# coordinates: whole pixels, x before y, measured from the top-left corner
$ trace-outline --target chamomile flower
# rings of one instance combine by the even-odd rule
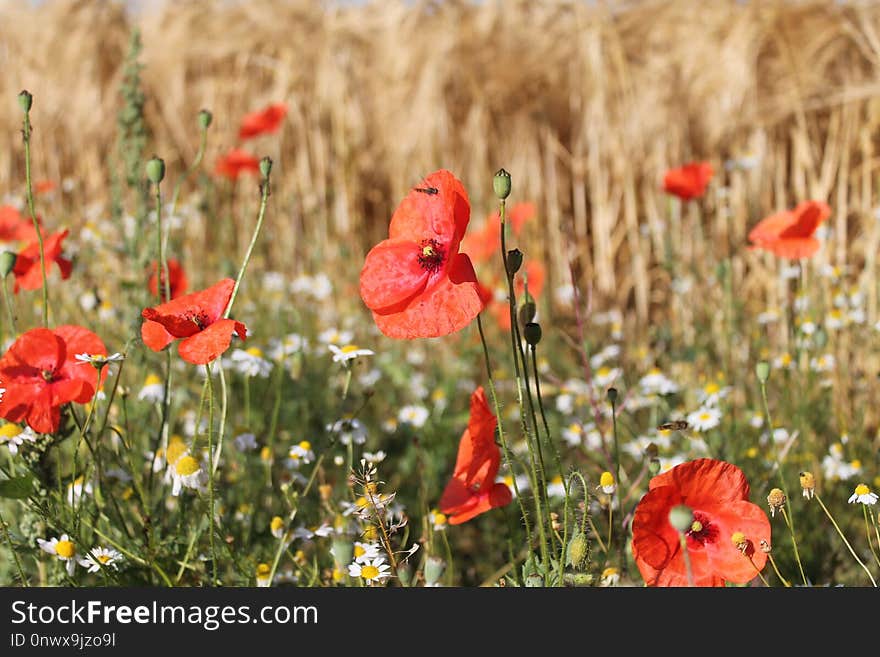
[[[434,531],[444,531],[448,525],[448,517],[437,509],[432,509],[429,514],[429,520]]]
[[[370,356],[375,354],[373,350],[362,348],[353,344],[347,344],[341,347],[334,344],[329,344],[328,348],[333,354],[333,362],[343,363],[345,364],[359,357],[366,356]]]
[[[90,364],[99,369],[100,369],[112,362],[118,362],[124,360],[124,356],[117,352],[109,355],[81,353],[75,355],[75,359],[82,364]]]
[[[257,565],[255,572],[256,587],[271,587],[271,567],[266,563],[261,563]]]
[[[294,539],[311,540],[317,537],[326,537],[333,533],[333,528],[330,524],[325,522],[319,526],[307,527],[302,525],[294,529],[293,536]]]
[[[399,422],[408,424],[415,428],[419,428],[423,427],[429,415],[428,409],[422,406],[416,405],[405,405],[399,410],[397,418]]]
[[[379,543],[366,543],[355,540],[352,554],[354,559],[354,563],[361,564],[366,564],[376,559],[381,557],[381,549]]]
[[[63,534],[58,538],[52,538],[51,540],[37,539],[37,543],[41,549],[49,554],[56,556],[60,560],[65,562],[66,569],[69,576],[73,575],[77,561],[77,553],[75,544],[69,538],[68,534]]]
[[[848,500],[849,503],[860,503],[864,505],[873,505],[877,503],[878,499],[878,495],[870,490],[866,484],[861,483],[855,487],[853,495]]]
[[[102,568],[108,568],[114,570],[118,570],[120,564],[124,559],[122,554],[115,549],[103,547],[96,547],[91,549],[85,557],[79,559],[79,564],[87,569],[91,573],[99,572]]]
[[[599,484],[597,488],[607,495],[612,495],[616,490],[616,483],[613,475],[610,471],[606,471],[601,474]]]
[[[391,576],[390,567],[383,558],[378,558],[362,564],[356,562],[349,565],[348,568],[349,576],[354,577],[359,577],[370,583],[380,583]]]
[[[149,374],[146,378],[143,386],[138,394],[138,399],[152,403],[162,403],[164,394],[164,386],[161,378],[154,374]]]
[[[835,364],[835,358],[833,354],[827,353],[810,359],[810,368],[816,372],[829,372],[833,371]]]
[[[761,325],[765,325],[776,322],[780,319],[781,316],[779,311],[775,309],[769,309],[757,315],[757,322]]]
[[[66,498],[69,505],[73,506],[80,503],[79,502],[84,494],[91,495],[93,491],[93,487],[91,482],[85,482],[82,474],[73,482],[68,484]]]
[[[236,447],[240,452],[244,452],[253,450],[257,448],[256,438],[255,434],[246,430],[240,430],[235,436],[233,440]]]
[[[838,308],[834,308],[827,313],[824,321],[825,327],[829,330],[835,330],[842,329],[846,323],[846,315],[844,315],[843,311]]]
[[[262,350],[256,347],[251,347],[246,349],[237,348],[233,350],[230,359],[235,370],[246,377],[254,377],[267,378],[271,372],[272,368],[272,362],[266,359],[263,354]]]
[[[207,474],[200,463],[192,455],[186,454],[179,457],[176,462],[171,466],[171,474],[173,483],[172,492],[172,496],[178,496],[184,487],[200,491],[204,490],[204,485],[207,479]]]
[[[611,385],[620,375],[622,371],[620,368],[611,368],[603,366],[593,372],[593,381],[595,385],[601,388],[605,388]]]
[[[727,397],[731,390],[730,386],[722,386],[715,382],[709,382],[698,392],[697,397],[699,403],[705,407],[715,406],[723,399]]]
[[[382,462],[386,458],[387,454],[382,450],[374,452],[363,451],[363,458],[368,462],[373,464],[377,464]]]
[[[287,461],[288,467],[297,468],[301,465],[311,463],[315,457],[314,453],[311,448],[311,442],[304,440],[290,448]]]
[[[691,413],[687,417],[687,422],[697,431],[706,431],[719,425],[721,417],[721,411],[713,407],[703,407]]]
[[[584,437],[585,431],[583,426],[578,422],[572,422],[562,430],[562,437],[569,445],[575,447],[581,445]]]
[[[600,580],[600,586],[605,587],[612,587],[617,586],[620,580],[620,573],[618,569],[614,567],[607,567],[602,572]]]
[[[754,428],[759,428],[763,426],[764,422],[764,415],[758,412],[753,412],[749,419],[749,425]]]
[[[371,368],[371,369],[363,373],[358,376],[358,381],[360,385],[366,388],[371,388],[378,382],[382,375],[381,369],[375,368]]]
[[[672,394],[679,391],[679,385],[664,375],[659,368],[653,368],[639,380],[639,386],[643,394],[648,395],[656,394],[663,395]]]
[[[353,335],[352,331],[340,330],[334,327],[335,328],[329,328],[321,332],[318,336],[319,341],[326,344],[335,344],[333,345],[348,344],[351,342]]]
[[[793,358],[789,353],[786,352],[773,359],[773,367],[777,369],[795,369],[795,362]]]
[[[278,539],[282,539],[285,534],[285,521],[279,516],[274,516],[270,522],[270,531],[273,536]]]
[[[297,353],[306,351],[308,347],[308,343],[307,339],[296,333],[290,333],[280,340],[276,338],[271,339],[269,343],[268,354],[271,359],[276,361],[280,361],[287,357]]]
[[[326,425],[326,430],[335,435],[341,444],[346,446],[352,443],[357,444],[363,444],[366,440],[367,435],[365,426],[356,418],[342,418],[331,424]]]
[[[18,453],[19,449],[25,442],[32,443],[37,440],[37,436],[33,430],[28,427],[23,428],[14,423],[6,423],[0,427],[0,445],[6,445],[10,453],[14,455]]]
[[[551,497],[565,497],[565,487],[561,476],[556,474],[547,485],[547,495]]]

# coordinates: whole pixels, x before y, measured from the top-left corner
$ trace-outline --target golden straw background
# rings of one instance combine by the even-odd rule
[[[291,106],[283,132],[246,145],[275,159],[275,191],[267,241],[280,270],[295,271],[297,259],[318,244],[326,255],[343,242],[367,248],[385,235],[387,220],[400,198],[427,172],[443,167],[453,170],[469,189],[476,227],[493,207],[491,176],[501,166],[513,174],[515,200],[535,200],[540,212],[521,249],[547,263],[551,286],[570,281],[569,263],[598,304],[627,304],[640,324],[668,312],[671,277],[683,272],[705,279],[727,258],[737,296],[778,302],[777,261],[747,248],[747,229],[765,214],[811,197],[830,202],[832,233],[817,262],[846,263],[863,272],[870,322],[877,319],[874,277],[880,234],[874,213],[880,83],[880,3],[689,0],[653,2],[385,2],[362,6],[303,1],[177,2],[135,17],[111,2],[49,2],[38,8],[12,0],[0,3],[0,126],[0,191],[21,194],[24,176],[17,92],[32,91],[36,178],[76,178],[82,203],[107,200],[107,164],[114,147],[119,82],[132,26],[142,29],[145,92],[154,148],[175,176],[192,160],[199,141],[195,116],[202,107],[214,111],[206,167],[235,142],[240,115],[279,100]],[[660,188],[663,171],[691,159],[709,159],[718,171],[707,199],[676,211]],[[754,170],[726,170],[726,160],[759,157]],[[80,209],[72,203],[61,208],[75,219]]]

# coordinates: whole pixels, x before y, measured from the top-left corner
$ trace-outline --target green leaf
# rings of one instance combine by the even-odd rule
[[[25,499],[30,495],[33,490],[33,480],[32,475],[28,474],[23,476],[1,481],[0,482],[0,498],[21,499]]]

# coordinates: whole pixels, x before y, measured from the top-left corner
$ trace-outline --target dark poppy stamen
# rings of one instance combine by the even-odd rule
[[[707,542],[714,543],[718,537],[718,528],[712,523],[707,515],[695,510],[694,515],[694,520],[690,530],[686,534],[688,538],[689,542],[694,542],[702,545]]]
[[[433,273],[440,269],[444,261],[445,252],[440,243],[434,239],[425,239],[420,244],[421,251],[418,256],[418,260],[421,266],[429,272]]]
[[[415,188],[415,191],[429,195],[436,195],[440,192],[437,188],[433,187],[427,187],[423,188]]]
[[[203,330],[207,327],[209,323],[209,319],[207,315],[204,311],[200,311],[196,313],[190,313],[187,317],[188,320],[193,322],[198,326],[199,330]]]
[[[42,377],[45,381],[50,382],[55,379],[55,370],[43,370],[41,373]]]

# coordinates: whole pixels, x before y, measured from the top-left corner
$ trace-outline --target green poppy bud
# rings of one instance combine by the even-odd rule
[[[412,578],[412,569],[408,562],[404,562],[397,566],[397,575],[401,584],[406,587],[410,586]]]
[[[270,173],[272,168],[273,162],[268,156],[261,158],[259,166],[260,172],[264,180],[269,178]]]
[[[351,562],[353,557],[353,545],[351,540],[341,537],[333,540],[332,545],[332,551],[336,567],[341,570],[345,571],[347,567]]]
[[[649,463],[648,467],[651,475],[654,476],[658,474],[661,468],[661,464],[659,458],[651,457]]]
[[[207,129],[211,125],[213,116],[209,110],[201,109],[198,115],[198,120],[199,124],[202,129]]]
[[[676,505],[669,511],[669,522],[679,533],[683,533],[691,529],[694,519],[693,513],[691,509],[685,505]]]
[[[532,322],[536,314],[536,304],[529,295],[520,307],[518,317],[519,317],[520,325],[524,327],[526,325]]]
[[[534,322],[528,322],[523,329],[523,335],[528,345],[535,347],[540,342],[542,335],[542,331],[540,325]]]
[[[577,570],[584,570],[590,555],[590,546],[585,534],[578,530],[569,542],[566,552],[566,564],[571,566]]]
[[[154,184],[159,184],[164,179],[165,171],[165,162],[160,158],[154,156],[146,163],[146,170],[147,178]]]
[[[444,560],[435,556],[430,556],[426,561],[424,569],[424,575],[426,584],[433,585],[439,581],[445,570],[446,564]]]
[[[509,274],[512,275],[516,273],[521,268],[523,260],[523,253],[518,249],[512,249],[507,252],[507,265]]]
[[[527,575],[525,579],[525,587],[544,587],[544,579],[540,574],[536,573],[532,573]]]
[[[502,168],[495,173],[493,181],[493,188],[497,198],[500,200],[506,199],[509,195],[511,191],[511,177],[509,173]]]
[[[756,373],[757,377],[761,383],[765,383],[769,379],[770,369],[770,364],[764,361],[762,361],[756,364]]]
[[[5,278],[12,270],[14,268],[17,257],[15,253],[9,251],[0,252],[0,277]]]
[[[32,106],[33,98],[32,94],[26,90],[22,90],[18,95],[18,101],[20,106],[25,114],[29,112]]]

